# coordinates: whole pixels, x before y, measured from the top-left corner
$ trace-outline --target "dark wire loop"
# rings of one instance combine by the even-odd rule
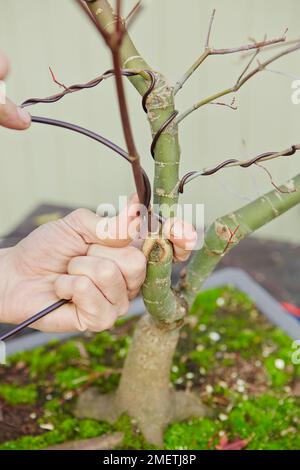
[[[156,133],[153,138],[150,149],[151,154],[153,159],[155,159],[155,148],[159,139],[161,135],[173,121],[178,114],[178,111],[174,111],[166,120],[161,126]],[[148,89],[144,95],[142,101],[142,105],[145,112],[146,113],[148,113],[147,104],[147,102],[148,98],[154,89],[157,80],[154,72],[150,70],[143,70],[150,76],[151,80],[151,83]]]
[[[247,168],[254,164],[256,164],[268,157],[271,157],[272,155],[276,155],[277,152],[269,152],[263,153],[246,162],[241,161],[236,159],[229,159],[219,164],[213,168],[208,170],[202,171],[193,171],[189,172],[182,177],[179,183],[178,192],[183,193],[184,191],[184,186],[188,183],[197,178],[201,176],[209,176],[214,174],[225,167],[234,164],[243,168]],[[282,154],[282,156],[289,156],[294,154],[297,150],[296,146],[292,145],[288,151]]]
[[[145,93],[142,99],[142,106],[145,113],[148,113],[147,106],[146,106],[149,95],[151,94],[154,89],[156,82],[156,77],[153,71],[149,70],[145,70],[144,72],[146,72],[149,76],[151,81],[150,85],[148,89]]]
[[[154,160],[155,158],[155,150],[157,143],[159,139],[162,134],[173,121],[178,114],[178,111],[174,111],[169,117],[162,125],[153,138],[150,150],[152,156]]]

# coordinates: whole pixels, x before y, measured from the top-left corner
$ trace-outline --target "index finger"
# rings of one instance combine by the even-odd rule
[[[64,219],[67,224],[83,238],[85,242],[89,244],[93,243],[113,247],[123,247],[129,245],[138,233],[141,220],[138,209],[137,197],[135,195],[122,212],[117,217],[100,217],[88,209],[79,209],[66,216]]]

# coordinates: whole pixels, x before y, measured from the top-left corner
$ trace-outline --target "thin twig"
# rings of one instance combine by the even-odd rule
[[[58,81],[51,67],[49,65],[49,70],[52,77],[53,82],[65,90],[67,90],[67,87],[62,83]]]
[[[244,45],[232,48],[228,48],[216,49],[210,47],[209,44],[213,22],[215,15],[215,11],[214,9],[209,23],[208,33],[205,44],[204,50],[197,60],[196,60],[179,81],[176,82],[174,89],[175,96],[191,76],[206,59],[208,57],[214,55],[224,55],[231,54],[239,52],[248,51],[255,49],[260,50],[265,47],[280,43],[286,42],[286,36],[287,29],[281,37],[269,40],[265,39],[259,42],[253,42],[249,44]]]
[[[210,55],[223,55],[235,53],[240,52],[247,51],[255,49],[259,49],[275,44],[284,42],[287,38],[284,36],[279,37],[281,38],[277,38],[270,40],[266,40],[258,42],[232,48],[216,49],[210,49]]]
[[[116,0],[116,29],[115,34],[117,38],[120,42],[121,44],[123,33],[122,23],[121,12],[121,0]]]
[[[251,71],[246,75],[241,74],[237,82],[233,86],[220,91],[202,100],[190,107],[176,118],[175,122],[173,123],[177,125],[193,112],[203,106],[224,96],[228,94],[237,92],[245,83],[258,73],[262,71],[269,65],[279,59],[283,57],[300,49],[300,43],[297,44],[289,48],[284,50],[273,56],[264,62],[258,64],[258,66]]]
[[[227,107],[233,110],[237,110],[238,109],[236,105],[235,104],[235,100],[234,98],[230,104],[229,103],[219,102],[212,102],[208,104],[213,105],[215,105]]]
[[[143,7],[142,2],[144,0],[139,0],[134,6],[131,10],[127,15],[125,19],[125,24],[127,29],[128,29],[130,24],[130,27],[132,23],[136,18],[141,11]]]
[[[213,23],[216,11],[214,8],[211,16],[208,30],[207,37],[205,45],[205,49],[208,49],[209,47],[209,45],[211,33]]]
[[[257,166],[265,171],[269,178],[271,183],[277,191],[283,194],[288,194],[296,192],[296,189],[290,189],[284,190],[282,189],[274,182],[273,177],[271,173],[265,166],[258,162],[256,162],[256,166]]]
[[[232,231],[229,226],[228,228],[230,235],[230,236],[225,247],[223,251],[223,254],[225,254],[227,250],[230,245],[236,243],[235,236],[238,231],[240,227],[240,224],[236,226],[236,228]]]
[[[95,17],[84,0],[75,0],[75,1],[87,16],[102,36],[105,41],[110,48],[110,46],[111,34],[105,30]]]
[[[281,48],[281,47],[285,48],[298,43],[300,42],[300,38],[294,38],[296,39],[288,40],[287,40],[281,43],[277,43],[269,46],[267,50],[269,51],[275,49]],[[251,53],[251,51],[246,51],[242,56],[241,54],[240,60],[242,61],[247,59]]]
[[[237,80],[237,83],[239,83],[249,69],[252,64],[259,53],[260,53],[261,49],[257,49],[253,54],[251,58],[244,69],[243,70]]]

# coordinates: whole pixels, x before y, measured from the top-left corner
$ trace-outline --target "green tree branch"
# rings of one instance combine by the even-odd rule
[[[252,202],[237,210],[217,219],[207,230],[204,239],[204,245],[195,255],[187,268],[185,276],[181,284],[181,289],[184,296],[190,305],[192,304],[203,283],[209,276],[224,256],[241,241],[261,227],[284,213],[296,205],[300,203],[300,173],[296,177],[288,181],[280,187],[281,192],[274,190],[260,197]],[[286,193],[287,190],[292,192]]]
[[[128,33],[126,32],[123,37],[122,44],[120,50],[120,56],[121,68],[125,69],[144,70],[149,70],[151,68],[139,53],[130,37]],[[114,32],[116,24],[116,16],[110,4],[107,0],[95,0],[93,1],[88,1],[87,4],[90,10],[97,19],[98,24],[106,31],[111,33]],[[144,95],[149,86],[145,78],[138,76],[129,78],[130,81],[141,95]]]

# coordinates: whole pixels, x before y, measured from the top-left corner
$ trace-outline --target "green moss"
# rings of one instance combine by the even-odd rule
[[[108,432],[112,431],[112,427],[106,423],[88,419],[84,420],[78,420],[72,417],[64,417],[60,422],[56,422],[54,430],[38,436],[25,436],[13,441],[7,442],[1,445],[0,446],[0,450],[29,450],[27,449],[38,450],[42,449],[71,440],[78,439],[85,439],[100,436]]]
[[[0,384],[0,396],[8,403],[12,405],[25,404],[33,404],[36,402],[38,395],[37,389],[35,385],[22,386],[10,384]]]
[[[300,449],[300,435],[298,431],[300,420],[300,414],[299,401],[292,398],[278,399],[278,397],[267,394],[262,395],[262,396],[239,403],[234,410],[230,413],[228,421],[226,425],[231,434],[238,434],[242,437],[246,437],[253,436],[248,448],[251,449],[263,449],[265,450],[277,448],[286,449]]]
[[[226,433],[230,442],[238,437],[245,439],[252,438],[246,449],[268,450],[275,449],[288,449],[293,450],[300,449],[300,435],[297,430],[300,420],[300,411],[299,406],[294,399],[288,399],[280,401],[274,396],[266,394],[258,398],[240,402],[228,416],[228,420],[222,423],[219,420],[206,418],[201,420],[193,420],[186,423],[177,423],[169,427],[165,434],[165,449],[175,449],[202,450],[210,448],[214,449],[220,438],[220,432]]]
[[[56,385],[57,385],[63,389],[72,390],[81,387],[83,383],[87,380],[87,373],[79,368],[77,367],[68,367],[63,370],[57,372],[55,377],[55,381]]]
[[[115,431],[119,431],[124,433],[124,437],[122,445],[122,449],[131,450],[148,450],[155,449],[155,447],[148,444],[143,437],[140,432],[135,425],[133,425],[131,420],[127,415],[123,415],[117,421],[113,428]]]
[[[270,324],[256,309],[246,296],[230,288],[200,292],[191,310],[190,325],[182,329],[180,342],[175,355],[171,378],[176,387],[183,388],[193,385],[214,412],[214,417],[173,424],[165,432],[165,449],[214,449],[220,438],[220,433],[225,432],[231,441],[239,437],[247,439],[251,437],[247,449],[300,449],[299,427],[300,419],[299,410],[300,398],[288,397],[288,387],[300,378],[300,367],[291,362],[292,341],[284,332]],[[71,412],[77,393],[94,377],[91,384],[98,387],[103,394],[116,388],[120,377],[119,372],[131,342],[132,323],[121,321],[122,329],[120,333],[103,332],[88,339],[53,344],[14,356],[11,360],[12,370],[19,362],[26,363],[22,372],[25,386],[16,383],[0,386],[0,396],[10,403],[34,403],[38,398],[39,404],[43,404],[44,414],[38,423],[52,423],[54,430],[37,436],[27,436],[1,445],[0,449],[40,449],[69,440],[91,438],[110,432],[121,431],[126,435],[121,449],[151,449],[128,417],[123,416],[113,425],[92,420],[77,420]],[[250,365],[254,370],[249,385],[245,377],[246,386],[252,386],[243,392],[236,387],[236,381],[243,372],[243,366]],[[255,383],[257,373],[261,377],[257,390]],[[237,372],[235,380],[230,377],[231,371]],[[233,381],[226,387],[226,380]],[[14,370],[12,377],[18,376]],[[32,381],[36,385],[26,385]],[[206,394],[206,387],[211,389]]]
[[[217,432],[222,429],[219,423],[207,418],[200,420],[193,420],[183,423],[176,423],[168,428],[165,434],[165,449],[172,450],[186,450],[207,449],[207,445],[212,436],[216,436],[212,440],[212,445],[217,439]]]
[[[109,432],[109,430],[110,432],[112,427],[108,424],[104,422],[100,422],[90,419],[85,419],[78,422],[78,433],[81,439],[84,439],[96,437]]]
[[[59,368],[64,366],[65,363],[71,360],[74,360],[80,357],[80,352],[74,341],[69,341],[65,343],[61,344],[53,341],[44,347],[39,347],[33,350],[15,354],[15,355],[10,358],[10,364],[15,364],[20,361],[24,362],[28,365],[31,378],[43,377],[47,374],[54,372]]]

